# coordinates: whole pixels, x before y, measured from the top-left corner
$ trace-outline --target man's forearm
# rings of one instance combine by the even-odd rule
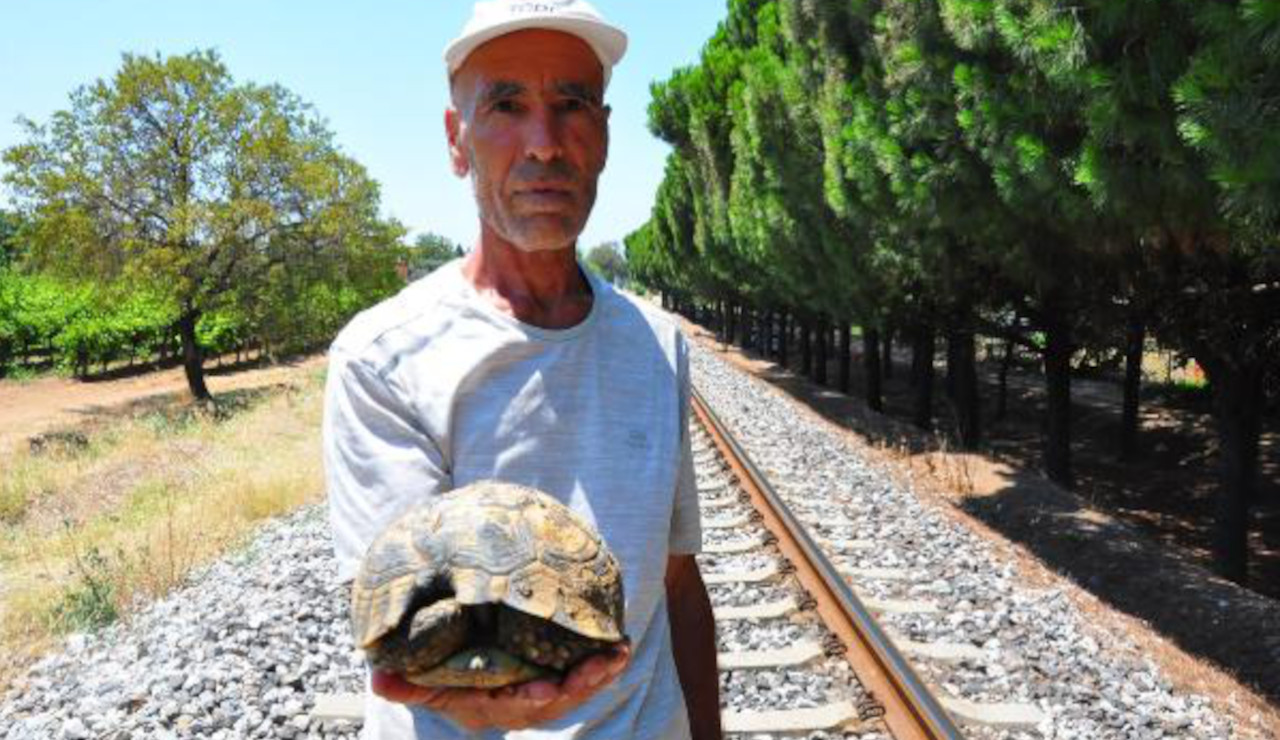
[[[669,567],[670,577],[667,584],[668,608],[675,664],[685,699],[694,740],[718,740],[722,737],[717,662],[717,651],[713,613],[708,595],[692,556],[683,556],[678,566]]]

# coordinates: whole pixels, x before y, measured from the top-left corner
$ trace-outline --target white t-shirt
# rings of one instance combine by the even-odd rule
[[[620,677],[566,717],[537,730],[469,735],[441,715],[384,701],[366,692],[365,738],[506,738],[681,739],[689,737],[686,710],[672,656],[664,582],[668,554],[691,554],[700,550],[701,534],[687,421],[689,401],[688,346],[673,320],[588,276],[594,299],[589,315],[573,328],[547,331],[502,313],[475,292],[455,260],[353,319],[331,346],[323,428],[325,464],[332,530],[341,579],[352,579],[371,540],[404,510],[442,491],[490,478],[533,486],[556,497],[596,527],[621,564],[626,602],[626,632],[633,642],[632,662]]]

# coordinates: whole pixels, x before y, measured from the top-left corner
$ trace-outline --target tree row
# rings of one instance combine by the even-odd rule
[[[1221,572],[1237,581],[1245,578],[1250,508],[1256,503],[1260,428],[1267,404],[1275,402],[1280,354],[1280,3],[1111,0],[730,0],[727,17],[704,48],[699,62],[653,85],[649,128],[673,147],[649,222],[625,240],[631,275],[684,310],[718,310],[726,327],[747,317],[775,350],[794,334],[825,352],[832,326],[839,346],[860,326],[869,405],[880,405],[878,376],[884,335],[900,336],[914,353],[916,423],[931,427],[934,346],[942,340],[963,444],[981,441],[975,343],[983,335],[1040,357],[1048,402],[1042,465],[1049,478],[1071,486],[1071,368],[1086,349],[1111,348],[1127,357],[1125,428],[1135,429],[1142,348],[1150,338],[1198,362],[1207,372],[1214,400],[1221,482],[1215,507],[1214,550]],[[839,382],[847,388],[847,344]]]

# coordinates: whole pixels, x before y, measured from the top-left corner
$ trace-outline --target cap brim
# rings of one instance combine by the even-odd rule
[[[455,40],[446,47],[444,57],[450,77],[456,72],[475,49],[491,40],[520,30],[537,29],[560,31],[580,38],[591,47],[601,62],[606,87],[611,76],[612,67],[618,63],[625,54],[628,43],[626,34],[619,29],[596,20],[568,17],[549,18],[545,17],[515,19],[494,25],[476,33]]]

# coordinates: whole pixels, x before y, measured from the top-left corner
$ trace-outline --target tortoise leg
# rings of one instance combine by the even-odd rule
[[[445,599],[421,608],[396,630],[385,638],[379,646],[378,655],[372,659],[374,664],[380,668],[402,674],[411,680],[414,675],[424,673],[437,666],[463,647],[468,641],[469,623],[463,607],[453,599]]]
[[[540,619],[511,608],[503,608],[499,614],[498,623],[498,644],[515,655],[533,664],[562,673],[590,654],[606,650],[611,644],[585,637],[546,620]]]

